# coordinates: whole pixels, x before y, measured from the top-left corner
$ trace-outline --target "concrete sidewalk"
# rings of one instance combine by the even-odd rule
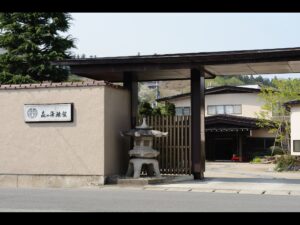
[[[192,180],[191,176],[189,180],[170,184],[148,185],[143,187],[144,190],[173,191],[205,192],[227,193],[246,194],[282,195],[300,195],[300,172],[274,172],[274,165],[268,164],[230,163],[207,163],[205,175],[205,180],[199,181]]]

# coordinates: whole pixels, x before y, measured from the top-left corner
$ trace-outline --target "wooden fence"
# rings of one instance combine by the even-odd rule
[[[147,124],[156,130],[159,130],[164,132],[168,132],[168,137],[154,138],[153,148],[160,152],[158,159],[159,160],[160,170],[162,174],[191,174],[191,116],[151,116],[146,118]],[[141,117],[137,122],[138,125],[140,125],[142,121]]]

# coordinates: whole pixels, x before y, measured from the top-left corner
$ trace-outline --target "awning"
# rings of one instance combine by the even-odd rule
[[[252,129],[246,128],[209,128],[204,130],[206,131],[204,132],[240,132],[238,133],[243,132],[247,132],[251,130]]]
[[[258,120],[259,119],[240,116],[221,114],[223,115],[219,115],[209,116],[205,117],[205,131],[208,132],[244,132],[252,130],[257,129],[260,127],[256,124],[258,124]]]
[[[202,67],[204,69],[206,78],[212,78],[217,75],[246,75],[269,74],[296,73],[300,73],[300,47],[295,48],[267,49],[254,50],[234,51],[211,52],[189,53],[174,54],[135,56],[113,57],[92,58],[82,59],[71,59],[53,62],[53,65],[70,66],[72,73],[82,76],[98,80],[104,80],[114,82],[119,82],[123,80],[123,73],[129,71],[134,73],[139,81],[170,80],[190,79],[190,69]]]

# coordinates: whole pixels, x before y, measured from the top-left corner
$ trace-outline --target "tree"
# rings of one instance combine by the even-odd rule
[[[141,102],[139,106],[138,113],[139,111],[139,115],[144,116],[142,117],[151,116],[153,114],[153,110],[150,103],[146,102]]]
[[[174,116],[176,114],[176,110],[174,109],[176,109],[175,104],[168,102],[166,102],[164,106],[163,105],[161,112],[162,110],[162,115],[167,115]]]
[[[260,75],[256,77],[255,78],[252,74],[251,76],[245,75],[229,75],[225,76],[218,76],[215,78],[206,80],[206,87],[211,87],[227,85],[235,86],[244,85],[249,85],[256,84],[268,86],[272,86],[272,82],[267,78],[265,78]]]
[[[47,81],[53,81],[58,82],[67,80],[69,72],[68,68],[51,65],[51,61],[59,60],[71,57],[71,52],[67,51],[74,47],[74,40],[70,35],[66,36],[62,36],[63,33],[69,30],[71,17],[69,13],[0,13],[0,47],[6,51],[0,55],[0,83],[23,83]]]
[[[156,93],[155,89],[151,89],[145,84],[141,83],[140,82],[138,87],[139,89],[139,102],[149,102],[150,104],[154,102],[156,99]]]
[[[152,112],[152,115],[155,116],[161,116],[162,114],[161,109],[162,108],[158,106],[154,108]]]
[[[272,84],[275,88],[268,86],[263,86],[260,94],[259,95],[262,100],[263,100],[264,104],[261,111],[258,114],[259,121],[258,125],[261,127],[267,127],[270,133],[276,134],[275,145],[277,142],[286,153],[290,151],[289,141],[290,131],[289,113],[283,105],[285,102],[293,100],[300,100],[300,79],[291,79],[285,80],[273,79]]]

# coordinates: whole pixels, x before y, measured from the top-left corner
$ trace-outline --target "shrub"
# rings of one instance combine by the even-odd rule
[[[153,109],[152,114],[152,115],[157,116],[159,116],[163,113],[161,113],[161,108],[159,107],[157,107]]]
[[[284,155],[280,156],[277,160],[275,170],[278,171],[278,172],[291,170],[292,167],[295,166],[296,162],[296,158],[294,156],[288,155]]]
[[[258,157],[271,156],[272,155],[272,151],[268,149],[264,150],[255,152],[252,153],[252,156],[253,158]]]
[[[259,157],[256,157],[252,159],[251,163],[261,163],[262,161],[263,160]]]
[[[174,116],[176,112],[175,107],[176,106],[172,103],[166,102],[166,103],[162,108],[162,114],[165,115]]]
[[[139,114],[142,116],[151,116],[153,112],[153,110],[150,103],[146,102],[141,102],[139,108]]]
[[[284,155],[284,151],[282,150],[283,149],[277,146],[272,146],[269,148],[272,153],[271,154],[272,156],[277,155]]]

